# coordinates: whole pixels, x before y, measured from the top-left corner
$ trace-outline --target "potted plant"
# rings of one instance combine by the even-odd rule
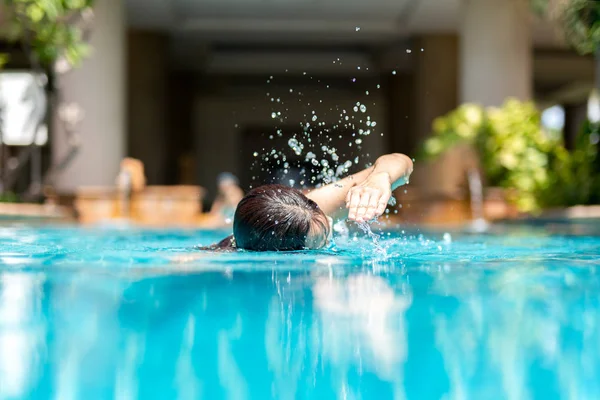
[[[459,144],[467,144],[474,147],[478,155],[487,187],[500,188],[492,190],[498,198],[498,192],[519,211],[525,213],[537,213],[546,208],[558,206],[563,207],[578,204],[590,204],[596,201],[599,185],[597,176],[599,171],[594,169],[599,162],[593,141],[598,138],[592,130],[596,125],[586,124],[579,138],[577,147],[572,153],[566,150],[560,137],[544,129],[541,123],[541,114],[533,103],[510,99],[501,107],[484,108],[473,104],[465,104],[450,113],[435,120],[433,124],[433,134],[423,145],[423,155],[425,159],[432,159]]]

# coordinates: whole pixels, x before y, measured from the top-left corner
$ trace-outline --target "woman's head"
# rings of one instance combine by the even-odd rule
[[[298,190],[280,185],[265,185],[252,190],[240,201],[235,212],[233,228],[236,247],[244,249],[258,251],[267,251],[278,250],[283,251],[300,250],[308,248],[315,249],[325,246],[331,232],[331,228],[327,216],[323,213],[315,202],[309,199]]]

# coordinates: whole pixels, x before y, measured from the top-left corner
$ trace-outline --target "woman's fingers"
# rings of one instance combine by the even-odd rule
[[[357,188],[350,191],[349,192],[346,205],[349,211],[348,218],[359,222],[363,221],[367,221],[380,216],[384,213],[391,195],[391,192],[383,192],[379,190],[372,190],[361,188]]]
[[[370,192],[366,191],[363,191],[360,195],[360,200],[357,208],[355,220],[360,222],[365,220],[365,215],[366,215],[369,204],[370,198]]]
[[[387,201],[383,201],[383,198],[380,200],[375,213],[377,217],[382,215],[385,211],[387,206]]]
[[[356,219],[357,210],[359,206],[361,198],[361,193],[357,190],[352,189],[349,193],[349,197],[347,205],[348,211],[349,209],[349,213],[348,215],[349,219],[354,220]]]
[[[376,190],[375,192],[371,193],[367,210],[364,216],[364,220],[370,220],[377,216],[376,213],[378,205],[379,200],[381,196]]]
[[[374,208],[374,215],[370,218],[375,218],[380,216],[384,213],[388,203],[391,196],[391,192],[387,191],[386,191],[377,196],[377,200],[376,205]]]
[[[347,203],[347,207],[349,211],[348,218],[352,220],[359,221],[363,221],[367,212],[370,202],[370,192],[363,189],[355,189],[350,192],[349,202]]]
[[[391,191],[362,187],[364,188],[354,188],[349,191],[346,201],[346,206],[349,210],[348,219],[358,221],[356,222],[367,221],[379,217],[384,213],[391,195]]]

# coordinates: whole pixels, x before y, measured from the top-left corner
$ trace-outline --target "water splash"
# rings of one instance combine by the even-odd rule
[[[359,228],[364,233],[371,239],[375,250],[374,252],[378,257],[376,258],[386,259],[388,256],[387,248],[383,245],[382,240],[382,236],[372,231],[371,226],[368,222],[356,222],[356,224]]]

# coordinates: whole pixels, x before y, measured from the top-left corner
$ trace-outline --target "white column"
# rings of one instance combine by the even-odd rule
[[[125,76],[126,23],[123,2],[119,0],[103,0],[95,2],[93,28],[90,44],[92,48],[92,53],[81,66],[60,77],[60,85],[63,101],[76,103],[83,109],[84,117],[77,129],[80,136],[80,150],[69,166],[55,177],[56,189],[61,192],[72,193],[77,187],[90,185],[95,186],[114,185],[120,161],[125,154],[126,137],[125,104],[126,95]],[[55,119],[52,146],[54,160],[60,160],[67,152],[68,148],[62,126]]]
[[[461,85],[460,98],[462,102],[475,102],[485,106],[494,106],[501,105],[507,97],[515,97],[521,100],[530,100],[532,96],[532,45],[528,11],[526,2],[519,0],[463,0],[461,15],[463,19],[460,28],[460,56],[461,64],[460,77]]]

